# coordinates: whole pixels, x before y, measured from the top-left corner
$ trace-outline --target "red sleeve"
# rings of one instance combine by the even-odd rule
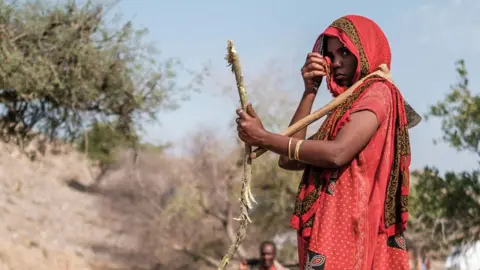
[[[365,94],[360,97],[360,99],[355,102],[352,107],[351,113],[367,110],[373,112],[376,116],[379,124],[382,124],[389,112],[392,105],[392,98],[391,91],[388,86],[381,82],[375,82],[367,89]]]

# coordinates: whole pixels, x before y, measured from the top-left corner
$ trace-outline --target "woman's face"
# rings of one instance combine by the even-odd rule
[[[332,75],[336,83],[340,86],[344,86],[348,87],[352,85],[356,70],[358,61],[354,54],[349,51],[340,41],[337,37],[327,37],[324,50],[324,56],[329,57],[331,61],[332,69]]]

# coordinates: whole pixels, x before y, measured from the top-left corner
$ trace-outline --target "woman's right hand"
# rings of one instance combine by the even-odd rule
[[[326,68],[327,63],[323,57],[317,52],[313,52],[308,54],[304,65],[301,70],[302,75],[304,82],[306,91],[312,91],[316,93],[320,85],[323,76],[326,76],[327,69]]]

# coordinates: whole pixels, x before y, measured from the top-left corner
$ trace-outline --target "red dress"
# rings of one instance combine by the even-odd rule
[[[333,140],[338,132],[348,119],[350,114],[364,110],[369,110],[375,114],[380,125],[377,131],[368,144],[349,165],[339,169],[330,170],[309,166],[305,170],[297,198],[294,215],[291,220],[291,226],[298,230],[298,245],[300,267],[307,270],[328,269],[398,269],[405,270],[409,269],[405,240],[403,236],[407,221],[408,171],[410,160],[410,149],[403,100],[399,91],[391,82],[379,77],[368,79],[357,88],[354,95],[331,113],[313,139]],[[390,66],[390,51],[385,37],[377,25],[364,17],[348,16],[339,19],[320,36],[314,50],[318,50],[321,45],[323,35],[338,37],[358,58],[357,80],[374,71],[382,62]],[[329,75],[327,81],[329,88],[335,97],[346,89],[336,85]]]

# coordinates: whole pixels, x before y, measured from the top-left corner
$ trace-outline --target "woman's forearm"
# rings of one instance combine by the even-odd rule
[[[344,151],[340,145],[334,141],[312,140],[304,140],[300,146],[298,159],[302,161],[290,160],[291,161],[300,162],[304,164],[308,164],[324,168],[336,168],[341,166],[347,162],[343,155]],[[289,144],[290,137],[268,132],[265,137],[262,147],[283,156],[288,160]],[[294,157],[295,148],[299,139],[293,137],[290,147],[290,156]]]
[[[306,90],[304,93],[295,113],[289,125],[290,126],[296,123],[296,122],[310,114],[312,109],[313,103],[315,99],[316,93],[312,91]],[[300,170],[304,168],[304,164],[301,162],[293,160],[289,160],[286,155],[280,155],[279,162],[279,166],[284,169],[291,170]],[[305,128],[292,135],[292,137],[298,139],[302,139],[302,140],[306,138],[307,128]]]
[[[312,91],[306,90],[303,95],[298,107],[289,125],[290,126],[294,124],[311,113],[312,108],[316,95],[316,93]],[[305,139],[307,130],[307,128],[306,127],[292,135],[292,137],[300,139]]]

